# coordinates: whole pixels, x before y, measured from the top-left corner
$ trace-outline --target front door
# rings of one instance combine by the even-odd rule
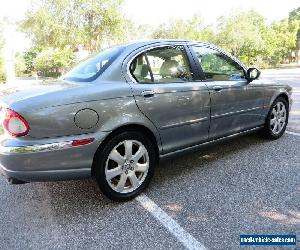
[[[263,92],[261,88],[253,83],[249,83],[246,78],[244,69],[236,62],[221,52],[209,47],[194,45],[196,46],[192,46],[193,53],[199,63],[204,76],[204,80],[210,92],[211,102],[211,114],[210,139],[215,139],[252,128],[257,126],[263,124],[264,120],[263,109]]]
[[[184,45],[167,45],[162,47],[150,48],[138,53],[130,66],[130,71],[135,81],[131,83],[136,102],[139,108],[155,125],[159,130],[163,146],[163,152],[166,153],[177,150],[200,143],[208,139],[208,134],[210,118],[210,99],[208,90],[205,84],[201,82],[194,81],[188,57]]]

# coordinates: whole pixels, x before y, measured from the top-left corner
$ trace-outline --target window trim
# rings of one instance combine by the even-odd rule
[[[200,76],[202,81],[207,82],[213,82],[217,81],[215,80],[206,79],[205,76],[203,69],[200,63],[194,50],[193,51],[193,47],[197,47],[206,48],[213,50],[219,53],[226,59],[232,61],[238,65],[240,66],[244,73],[245,78],[240,80],[219,80],[219,82],[234,81],[248,81],[247,78],[247,73],[246,75],[247,70],[245,66],[235,58],[230,56],[226,53],[217,47],[213,46],[212,46],[209,44],[188,44],[188,46],[187,46],[194,59],[195,64],[196,64],[199,71],[199,76]]]
[[[148,60],[147,53],[148,52],[152,50],[165,47],[182,46],[184,49],[185,54],[190,67],[191,73],[191,74],[194,79],[190,80],[190,82],[194,82],[200,79],[195,79],[196,74],[195,73],[195,62],[190,51],[190,50],[186,44],[187,43],[181,44],[183,43],[177,43],[171,44],[173,43],[169,43],[165,44],[162,44],[154,46],[148,47],[131,56],[132,55],[128,55],[131,57],[127,63],[126,68],[126,73],[129,77],[132,83],[141,84],[166,84],[173,83],[171,84],[177,83],[181,84],[185,82],[169,82],[159,83],[154,82],[154,79],[152,80],[153,75],[151,67],[149,64]],[[145,56],[151,77],[151,83],[148,83],[138,82],[132,74],[130,70],[130,66],[135,59],[142,54]]]

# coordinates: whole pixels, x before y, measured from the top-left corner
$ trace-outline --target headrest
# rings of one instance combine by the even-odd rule
[[[177,68],[179,64],[178,63],[177,61],[173,60],[169,60],[165,61],[162,65],[160,69],[160,74],[162,77],[171,76],[171,77],[176,76],[178,72],[178,68]]]
[[[141,71],[140,76],[143,78],[147,77],[147,76],[149,72],[149,70],[148,65],[144,64],[141,66]]]

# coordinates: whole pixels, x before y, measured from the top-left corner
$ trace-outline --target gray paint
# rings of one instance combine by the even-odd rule
[[[85,108],[81,110],[80,110],[75,114],[74,121],[77,127],[78,127],[81,129],[90,129],[96,126],[99,120],[99,116],[97,112],[94,110],[89,108]]]
[[[8,89],[2,92],[0,97],[2,104],[20,113],[30,123],[30,131],[27,136],[19,138],[7,138],[0,143],[0,162],[3,170],[7,176],[26,181],[57,180],[90,176],[94,154],[105,138],[113,131],[125,125],[140,125],[151,131],[156,139],[159,153],[161,158],[172,155],[225,138],[232,135],[255,129],[264,124],[270,106],[278,95],[284,94],[290,97],[291,88],[285,84],[280,85],[259,80],[250,82],[244,81],[204,81],[198,80],[181,83],[145,84],[136,83],[128,71],[128,65],[135,56],[144,51],[156,47],[171,45],[188,45],[207,46],[226,53],[211,44],[181,41],[154,40],[129,44],[115,62],[100,76],[93,82],[85,83],[68,82],[61,80],[51,83],[34,84],[29,88],[20,87]],[[40,152],[41,145],[58,144],[86,138],[96,138],[93,143],[79,147],[50,150]],[[143,91],[152,91],[154,96],[146,99],[142,94]],[[15,153],[9,148],[21,147],[22,153]],[[223,87],[221,91],[214,91],[215,86]],[[28,147],[35,148],[36,152],[27,151]],[[238,62],[236,58],[226,54],[233,60]],[[246,72],[247,66],[240,64]]]

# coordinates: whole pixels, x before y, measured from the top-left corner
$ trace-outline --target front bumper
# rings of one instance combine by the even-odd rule
[[[91,176],[91,168],[93,163],[93,159],[97,149],[107,134],[107,132],[96,132],[98,133],[66,137],[52,139],[32,140],[28,139],[10,138],[2,139],[0,143],[0,170],[8,179],[13,178],[18,180],[27,182],[38,181],[54,181],[83,178],[87,178]],[[84,139],[87,138],[95,138],[94,141],[88,144],[80,146],[72,146],[71,141],[76,140]]]

